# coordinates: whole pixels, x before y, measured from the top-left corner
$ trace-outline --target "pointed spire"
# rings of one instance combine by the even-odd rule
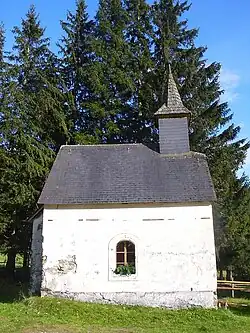
[[[163,104],[161,108],[155,113],[155,116],[162,116],[166,115],[168,117],[172,116],[176,116],[185,114],[188,116],[191,112],[184,106],[179,93],[175,82],[172,73],[170,64],[169,63],[169,68],[168,87],[167,98],[167,102]]]

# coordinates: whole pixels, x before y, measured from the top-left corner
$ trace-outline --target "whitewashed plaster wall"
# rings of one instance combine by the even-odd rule
[[[187,206],[154,205],[148,206],[144,205],[100,206],[57,206],[45,207],[43,218],[43,275],[42,293],[91,301],[173,307],[199,306],[210,307],[215,306],[216,278],[216,270],[212,212],[212,207],[208,204]],[[125,277],[118,276],[113,272],[116,267],[116,243],[125,239],[133,241],[136,247],[136,274]]]

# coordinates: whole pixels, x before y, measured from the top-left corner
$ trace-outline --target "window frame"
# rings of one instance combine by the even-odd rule
[[[120,234],[113,237],[109,243],[109,257],[108,262],[109,260],[108,270],[109,274],[108,279],[112,281],[124,281],[137,280],[138,276],[139,267],[138,266],[138,244],[139,242],[136,236],[130,234],[124,233],[125,234]],[[117,259],[116,248],[119,242],[123,242],[121,241],[127,241],[133,243],[134,247],[135,259],[135,274],[125,275],[120,275],[115,273],[115,271],[117,267]]]
[[[135,272],[136,272],[135,255],[136,257],[135,248],[135,244],[130,240],[122,240],[118,242],[116,246],[116,268],[118,268],[120,266],[132,266],[135,268]],[[118,254],[123,254],[123,261],[118,261]],[[133,261],[129,262],[129,254],[132,254]],[[119,251],[118,248],[119,245],[122,245],[123,251]],[[132,245],[132,250],[129,249],[129,245]],[[136,273],[132,273],[133,275]]]

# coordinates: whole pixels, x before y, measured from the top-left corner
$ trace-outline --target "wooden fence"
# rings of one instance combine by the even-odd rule
[[[239,291],[243,292],[250,293],[250,282],[248,281],[238,281],[230,280],[232,281],[224,280],[217,280],[217,290],[226,290],[231,291],[231,297],[235,298],[235,291]]]

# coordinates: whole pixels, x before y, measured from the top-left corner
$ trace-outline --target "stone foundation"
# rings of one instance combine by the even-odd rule
[[[42,296],[51,296],[63,298],[67,298],[81,301],[86,302],[107,304],[130,305],[135,305],[155,307],[162,307],[175,309],[196,307],[209,308],[216,308],[217,297],[215,292],[211,291],[195,292],[196,291],[188,292],[151,292],[153,293],[147,292],[144,293],[140,292],[137,293],[133,292],[88,292],[86,293],[82,292],[76,293],[68,292],[53,292],[49,290],[42,291]]]

